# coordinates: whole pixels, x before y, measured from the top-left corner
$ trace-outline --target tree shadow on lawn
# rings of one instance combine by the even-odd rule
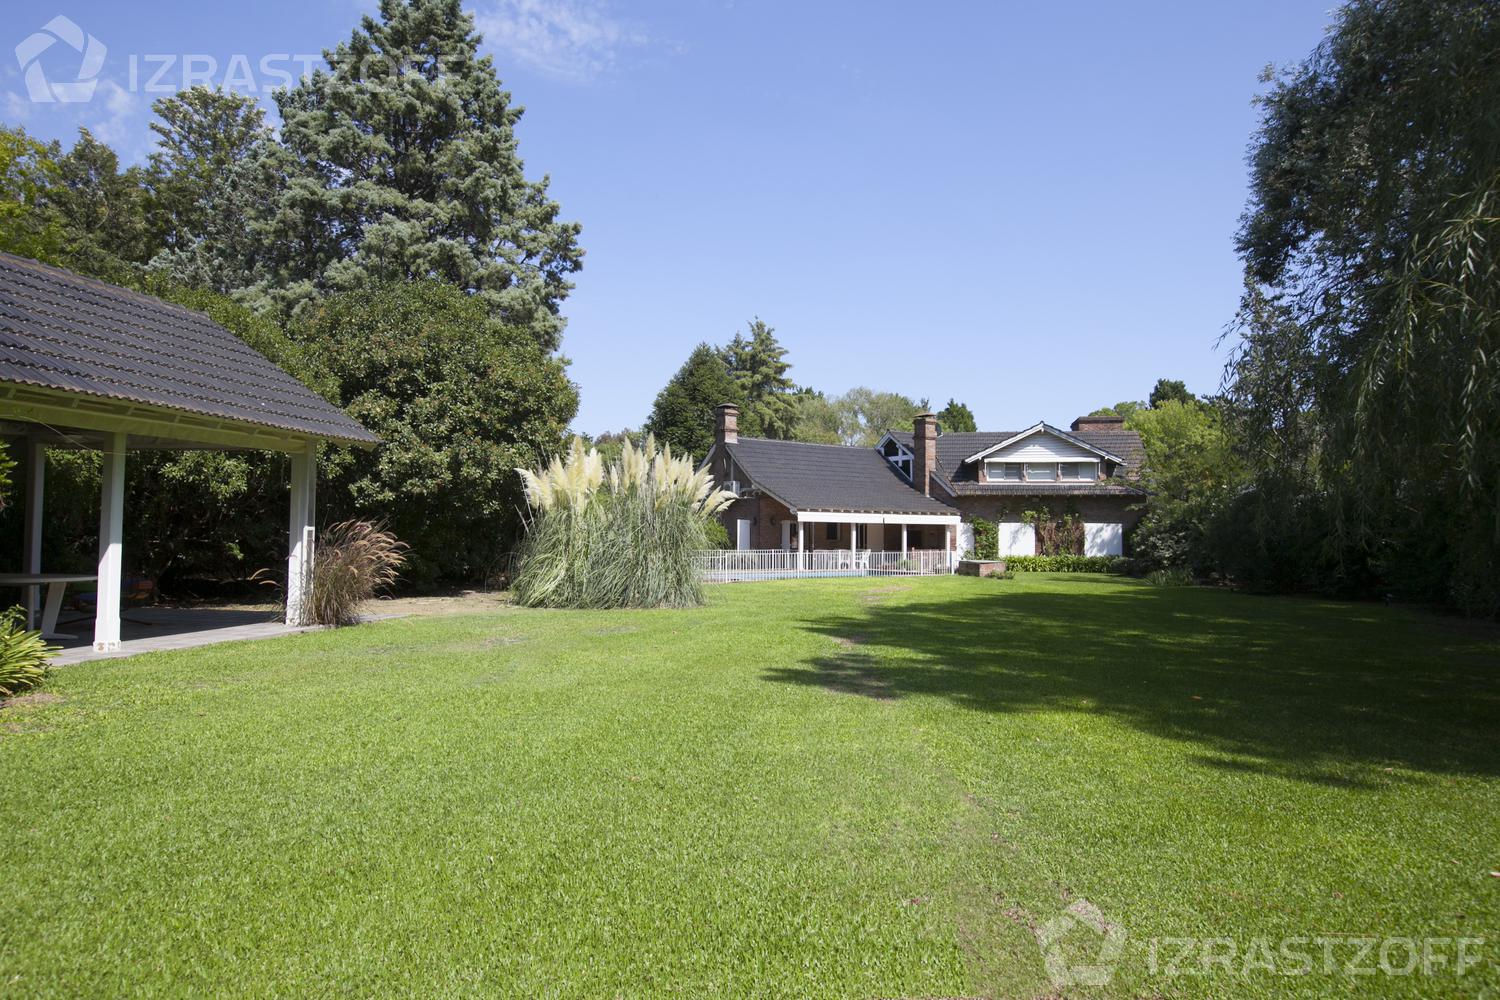
[[[831,652],[804,665],[771,669],[766,679],[893,701],[909,695],[942,696],[964,706],[991,712],[1059,710],[1103,714],[1151,734],[1201,746],[1196,762],[1220,769],[1274,774],[1320,783],[1367,788],[1403,779],[1383,768],[1491,776],[1500,775],[1500,628],[1376,607],[1287,598],[1262,598],[1202,589],[1140,587],[1117,593],[993,591],[940,601],[875,605],[855,613],[804,618],[803,626],[838,642]]]

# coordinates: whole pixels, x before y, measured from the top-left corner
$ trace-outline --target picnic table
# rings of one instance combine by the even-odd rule
[[[97,582],[97,575],[36,573],[0,573],[0,586],[11,587],[29,587],[46,585],[47,591],[41,624],[41,631],[44,638],[53,639],[75,637],[56,633],[57,620],[60,612],[65,589],[68,583]]]

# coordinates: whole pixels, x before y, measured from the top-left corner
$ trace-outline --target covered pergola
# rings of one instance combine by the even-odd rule
[[[140,450],[269,450],[291,456],[285,621],[294,626],[305,624],[304,601],[314,554],[317,452],[322,441],[373,448],[377,437],[203,314],[148,296],[8,254],[0,254],[0,432],[24,466],[24,539],[20,574],[0,574],[0,583],[27,587],[29,608],[34,612],[39,588],[57,578],[42,566],[47,452],[51,449],[93,449],[102,453],[102,462],[94,651],[107,652],[120,647],[123,578],[124,489],[127,453]]]

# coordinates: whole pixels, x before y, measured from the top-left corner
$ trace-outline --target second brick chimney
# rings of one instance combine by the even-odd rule
[[[737,442],[737,424],[739,412],[739,407],[731,403],[725,403],[716,407],[715,441],[719,444],[733,444]]]
[[[931,482],[936,466],[936,454],[937,420],[933,413],[919,413],[914,418],[914,438],[913,485],[926,495],[931,495]]]
[[[1072,422],[1071,429],[1074,433],[1085,431],[1117,431],[1123,429],[1124,418],[1111,415],[1103,415],[1099,416],[1080,416]]]

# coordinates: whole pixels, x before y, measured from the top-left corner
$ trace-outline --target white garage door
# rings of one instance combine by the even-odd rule
[[[1118,523],[1089,523],[1085,522],[1085,556],[1118,556],[1123,554],[1123,525]]]
[[[1032,525],[1019,523],[1003,523],[998,524],[999,540],[999,555],[1004,556],[1030,556],[1035,554],[1035,532]]]

